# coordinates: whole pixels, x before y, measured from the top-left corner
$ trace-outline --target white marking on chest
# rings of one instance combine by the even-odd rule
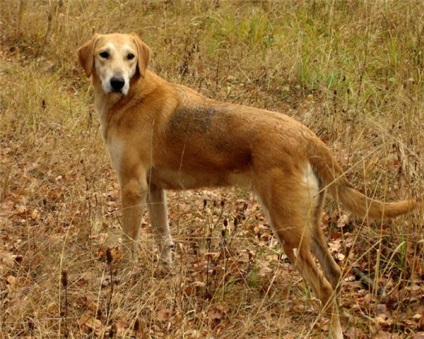
[[[114,138],[114,139],[106,141],[106,145],[111,159],[112,165],[115,170],[115,171],[119,173],[122,155],[122,154],[124,147],[124,143],[120,140],[116,138]]]

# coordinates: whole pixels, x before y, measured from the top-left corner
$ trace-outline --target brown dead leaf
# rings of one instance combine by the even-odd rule
[[[421,291],[422,287],[418,285],[413,283],[413,284],[409,285],[411,286],[406,286],[405,289],[406,290],[410,291],[414,293],[416,293],[420,291]]]
[[[16,262],[16,260],[18,256],[13,254],[13,253],[5,251],[0,251],[0,259],[1,257],[0,264],[0,271],[2,267],[3,266],[11,268]]]
[[[259,275],[263,277],[268,275],[272,273],[273,271],[270,267],[269,269],[267,262],[262,262],[259,271]]]
[[[38,209],[33,209],[31,213],[31,219],[36,221],[40,219],[41,215]]]
[[[349,222],[349,215],[345,214],[344,214],[340,215],[340,216],[337,221],[337,227],[342,228],[346,226]]]
[[[345,331],[345,333],[344,334],[346,338],[363,338],[365,337],[364,333],[360,328],[352,327]]]
[[[156,316],[157,320],[163,322],[163,321],[167,321],[171,318],[172,314],[171,310],[169,309],[162,309],[158,311]]]
[[[418,329],[420,330],[424,330],[424,316],[423,314],[419,320]]]
[[[114,326],[116,331],[116,336],[119,338],[124,338],[128,327],[128,323],[124,321],[120,320],[118,320],[114,322]]]
[[[387,317],[389,313],[385,304],[377,304],[376,309],[376,316],[382,316]]]
[[[191,329],[189,330],[184,333],[184,337],[191,338],[200,338],[200,331],[193,329]]]
[[[49,304],[46,309],[48,313],[54,315],[52,314],[57,314],[58,312],[58,308],[56,304],[56,303],[53,302]]]
[[[28,208],[24,205],[21,204],[16,206],[15,214],[21,216],[26,215],[28,212]]]
[[[336,252],[340,251],[342,244],[343,240],[340,238],[333,240],[328,243],[330,248],[330,252],[332,253],[336,253]]]
[[[208,311],[208,318],[210,321],[214,321],[221,320],[222,316],[222,313],[216,309],[214,308]]]
[[[208,318],[209,322],[213,328],[222,322],[226,316],[226,315],[228,311],[228,307],[229,306],[224,303],[215,306],[209,309],[207,315],[208,313]]]
[[[165,333],[163,331],[158,325],[154,324],[151,328],[151,331],[155,332],[154,333],[154,337],[161,338],[165,336]]]
[[[92,331],[94,331],[95,334],[99,336],[103,335],[106,329],[103,325],[100,320],[96,319],[91,313],[92,312],[85,312],[83,316],[78,320],[78,324],[83,328],[83,331],[85,328],[85,332]]]
[[[7,216],[13,213],[14,205],[15,204],[14,201],[10,200],[5,200],[7,201],[3,201],[0,205],[0,216]]]
[[[13,290],[17,287],[16,286],[17,281],[16,277],[12,276],[8,276],[6,280],[6,281],[12,291]]]
[[[380,331],[372,338],[379,339],[400,339],[404,337],[395,333],[391,333],[384,331]]]
[[[210,260],[215,260],[219,258],[220,252],[207,252],[205,254],[204,253],[205,259]]]
[[[422,320],[420,319],[424,316],[421,314],[415,314],[413,317],[414,320]]]

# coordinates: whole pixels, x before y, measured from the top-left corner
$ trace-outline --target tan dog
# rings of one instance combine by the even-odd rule
[[[95,103],[100,119],[103,136],[117,174],[122,192],[124,245],[128,250],[127,256],[135,253],[135,242],[138,238],[143,209],[147,202],[152,223],[156,230],[163,260],[170,262],[172,241],[167,220],[165,189],[187,189],[235,185],[251,186],[260,200],[275,234],[281,242],[287,255],[322,302],[323,309],[331,316],[331,333],[334,338],[343,337],[334,294],[342,274],[330,253],[320,226],[321,212],[326,191],[339,199],[345,207],[357,215],[379,219],[383,217],[390,218],[406,213],[418,205],[414,200],[385,203],[368,198],[353,188],[344,176],[343,172],[324,143],[308,128],[286,115],[260,109],[211,100],[182,85],[171,84],[147,69],[150,56],[149,47],[134,34],[96,35],[78,50],[79,61],[92,81],[95,92]],[[317,257],[324,271],[324,278],[313,259],[312,253]]]

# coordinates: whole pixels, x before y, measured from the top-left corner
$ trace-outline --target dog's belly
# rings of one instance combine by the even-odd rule
[[[148,178],[150,182],[161,188],[166,189],[185,190],[206,187],[240,186],[246,187],[250,186],[252,181],[250,173],[235,170],[230,172],[202,171],[197,172],[193,171],[190,173],[183,171],[167,169],[168,168],[153,168],[150,177]]]

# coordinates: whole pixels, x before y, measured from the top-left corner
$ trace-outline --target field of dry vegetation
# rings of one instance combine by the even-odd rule
[[[157,1],[113,0],[0,0],[0,253],[0,338],[235,338],[324,338],[329,322],[320,316],[317,299],[311,294],[274,239],[252,191],[236,189],[169,192],[169,215],[176,246],[174,268],[169,272],[160,268],[148,215],[143,219],[140,262],[129,279],[124,279],[119,269],[120,192],[99,132],[91,87],[76,59],[76,49],[96,32],[137,32],[152,49],[151,69],[170,81],[183,83],[213,98],[275,110],[293,116],[307,125],[331,146],[353,184],[368,195],[387,200],[424,196],[424,2],[419,0],[333,1],[317,0],[257,1],[193,0]],[[375,222],[353,218],[329,198],[322,221],[331,251],[344,272],[340,303],[345,337],[350,338],[424,338],[424,233],[422,209],[393,221]]]

